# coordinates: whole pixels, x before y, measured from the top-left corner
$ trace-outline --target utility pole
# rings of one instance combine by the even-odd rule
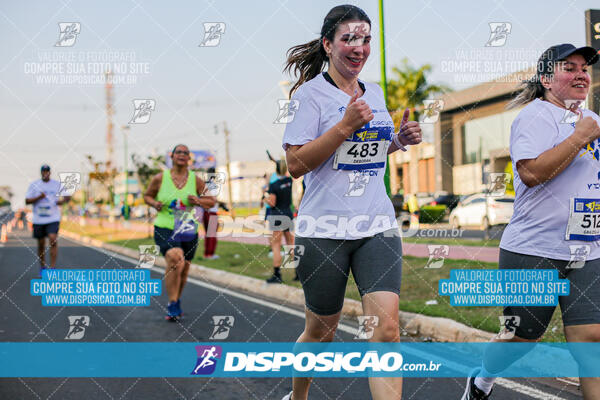
[[[128,149],[127,136],[127,132],[131,127],[128,125],[122,125],[121,130],[123,135],[124,143],[124,177],[125,191],[123,205],[123,216],[124,220],[130,220],[130,208],[128,202],[129,191],[128,188]]]
[[[381,80],[381,85],[383,92],[384,96],[384,100],[387,108],[387,82],[386,69],[385,46],[384,14],[384,9],[383,0],[379,0],[379,13],[380,35],[380,58]],[[390,176],[390,162],[394,155],[390,155],[386,164],[386,169],[384,175],[384,182],[388,196],[391,197]],[[393,163],[393,164],[395,168],[395,163]]]
[[[226,165],[227,176],[228,194],[229,192],[228,201],[228,205],[232,217],[235,218],[235,211],[233,207],[232,196],[233,196],[231,182],[230,157],[229,135],[230,133],[227,127],[226,122],[223,122],[223,127],[225,138]],[[219,127],[215,126],[215,133],[218,133],[218,128]]]
[[[113,116],[114,112],[113,105],[113,96],[112,73],[110,70],[105,73],[106,82],[105,86],[106,104],[107,125],[106,142],[106,163],[105,161],[108,183],[111,188],[114,183],[113,179],[114,175],[114,166],[113,155],[114,151],[113,126]],[[111,195],[109,202],[112,206],[114,200]]]

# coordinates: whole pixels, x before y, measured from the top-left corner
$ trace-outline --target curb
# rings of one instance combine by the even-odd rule
[[[302,289],[284,285],[269,285],[265,281],[233,273],[210,268],[196,264],[191,264],[189,275],[225,288],[245,291],[256,295],[263,296],[278,300],[285,304],[290,304],[304,308],[305,303]],[[440,342],[488,342],[495,334],[472,328],[448,318],[432,317],[403,311],[399,311],[399,325],[410,334],[428,337]],[[84,236],[65,230],[61,230],[61,235],[75,241],[101,248],[135,259],[139,259],[139,253],[131,249],[103,242],[99,240]],[[342,313],[345,317],[353,318],[362,315],[362,305],[360,301],[345,298]],[[158,256],[155,262],[155,266],[166,268],[164,257]]]

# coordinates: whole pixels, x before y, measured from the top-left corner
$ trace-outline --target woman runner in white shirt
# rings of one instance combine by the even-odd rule
[[[560,44],[547,49],[538,60],[536,75],[526,83],[509,107],[525,106],[511,125],[510,152],[513,164],[515,193],[514,214],[503,234],[500,246],[499,269],[557,269],[560,279],[569,279],[570,295],[558,296],[567,342],[600,342],[600,336],[600,218],[599,209],[587,212],[585,204],[600,200],[600,151],[600,117],[592,111],[580,107],[587,97],[590,85],[588,66],[598,61],[597,51],[590,47],[577,48],[570,44]],[[507,321],[514,321],[504,327],[502,338],[495,338],[493,342],[535,342],[545,333],[556,306],[506,306],[503,313]],[[494,377],[524,355],[528,346],[519,347],[522,351],[506,352],[505,348],[489,345],[482,364],[468,379],[462,400],[484,400],[490,398]],[[600,378],[581,377],[581,386],[585,399],[600,399]],[[581,370],[589,367],[591,354],[572,353]],[[578,264],[571,263],[574,250],[584,255]],[[597,224],[585,222],[592,217]],[[597,365],[600,356],[592,360]]]
[[[393,122],[387,110],[382,90],[378,85],[361,81],[358,77],[370,54],[370,20],[363,10],[351,5],[333,7],[325,18],[319,39],[289,49],[286,69],[299,75],[299,79],[292,88],[290,109],[294,111],[293,120],[287,124],[283,142],[290,174],[296,178],[304,176],[306,190],[299,208],[295,229],[298,264],[297,273],[302,283],[306,301],[306,325],[297,342],[332,342],[340,316],[347,280],[351,269],[362,299],[364,315],[378,318],[370,342],[399,342],[398,314],[402,256],[401,242],[393,207],[385,189],[384,178],[387,155],[407,145],[421,143],[421,131],[417,122],[408,122],[409,110],[405,110],[399,134],[395,134]],[[401,399],[402,377],[385,378],[368,378],[373,399]],[[283,399],[307,399],[311,378],[293,377],[293,391]],[[322,74],[325,64],[329,69]]]

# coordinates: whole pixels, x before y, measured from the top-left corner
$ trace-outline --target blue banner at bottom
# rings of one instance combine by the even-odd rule
[[[220,342],[200,343],[0,343],[0,377],[273,377],[309,376],[316,377],[357,377],[380,376],[429,377],[465,377],[476,367],[480,367],[484,358],[487,371],[501,377],[523,377],[600,376],[600,344],[596,343],[391,343],[237,343]]]

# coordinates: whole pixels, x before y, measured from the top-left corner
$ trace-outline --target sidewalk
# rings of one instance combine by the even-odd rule
[[[485,262],[498,262],[499,254],[499,248],[493,247],[469,246],[453,245],[449,245],[449,255],[444,257],[447,259],[460,259],[473,260]],[[416,257],[430,257],[429,249],[427,244],[407,243],[403,241],[403,254]]]

